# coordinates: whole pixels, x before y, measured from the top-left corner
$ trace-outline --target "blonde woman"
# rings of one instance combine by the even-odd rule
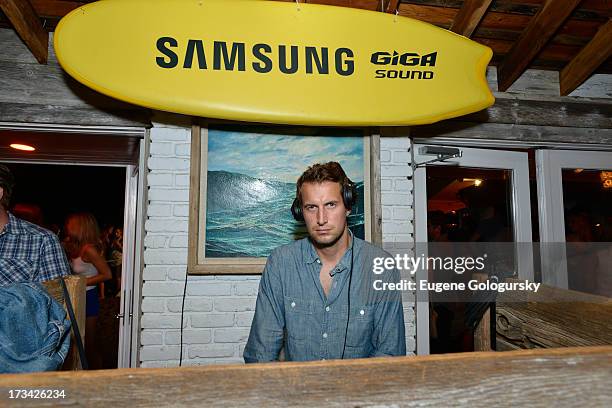
[[[85,347],[88,361],[91,369],[101,368],[102,357],[98,351],[96,327],[100,308],[99,295],[97,286],[112,277],[110,269],[103,256],[99,228],[96,220],[92,214],[86,213],[77,213],[67,216],[64,229],[65,233],[64,245],[74,274],[81,275],[86,278],[87,291],[86,296],[86,318]]]

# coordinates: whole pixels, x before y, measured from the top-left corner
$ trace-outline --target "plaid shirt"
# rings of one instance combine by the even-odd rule
[[[62,247],[56,235],[50,231],[20,219],[9,213],[9,222],[0,233],[0,285],[6,285],[19,282],[40,282],[54,279],[61,276],[70,275],[70,267]]]

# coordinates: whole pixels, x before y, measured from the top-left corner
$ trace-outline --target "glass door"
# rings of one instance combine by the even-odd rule
[[[503,243],[506,253],[510,247],[510,271],[507,275],[533,281],[533,258],[531,250],[532,233],[531,228],[528,155],[524,152],[425,145],[416,144],[414,161],[417,166],[414,173],[415,191],[415,234],[418,254],[463,256],[463,251],[490,251],[494,243]],[[417,294],[417,354],[470,351],[473,338],[465,318],[471,314],[466,302],[448,300],[438,301],[428,298],[426,292]],[[430,269],[417,271],[416,280],[436,280]],[[475,275],[461,273],[445,279],[465,283]],[[524,243],[521,247],[515,243]]]
[[[580,291],[612,298],[612,152],[573,151],[563,150],[538,150],[536,154],[541,248],[542,282],[555,287]]]

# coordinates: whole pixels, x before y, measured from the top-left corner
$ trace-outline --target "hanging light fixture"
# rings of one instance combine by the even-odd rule
[[[474,186],[478,187],[482,184],[483,180],[478,178],[463,178],[463,182],[473,182]]]

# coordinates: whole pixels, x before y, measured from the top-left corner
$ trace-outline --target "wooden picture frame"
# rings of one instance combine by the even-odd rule
[[[206,256],[206,208],[208,189],[207,183],[208,175],[208,141],[209,129],[216,131],[222,131],[223,126],[242,129],[246,132],[262,129],[266,125],[227,125],[222,123],[199,123],[192,126],[191,145],[190,188],[188,258],[188,274],[201,275],[232,274],[261,274],[265,265],[266,257],[244,257],[240,256],[224,257],[216,257]],[[363,136],[363,162],[364,190],[363,211],[365,239],[379,245],[382,243],[381,222],[382,221],[380,191],[380,136],[358,128],[353,135]],[[284,135],[283,131],[290,130],[291,134],[301,137],[317,132],[321,133],[327,131],[310,128],[282,127],[275,129],[268,125],[267,127],[274,130],[273,136]],[[328,133],[333,134],[333,128]]]

